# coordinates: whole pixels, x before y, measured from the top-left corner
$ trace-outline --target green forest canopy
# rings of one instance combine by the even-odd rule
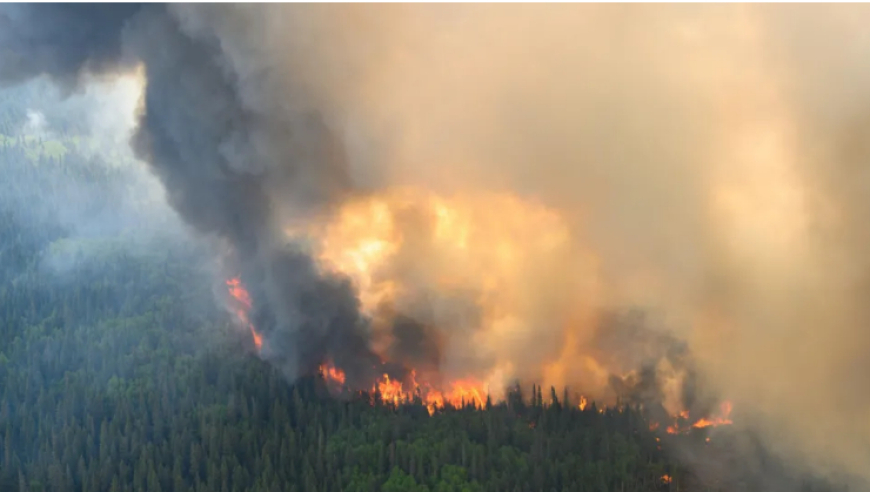
[[[557,389],[518,388],[504,402],[479,408],[447,408],[432,415],[420,403],[396,407],[379,403],[376,394],[341,400],[331,396],[320,379],[311,376],[291,386],[279,373],[250,353],[238,353],[239,334],[228,314],[216,308],[197,246],[184,242],[147,242],[130,225],[83,231],[58,218],[61,209],[75,208],[73,217],[136,212],[119,206],[128,183],[123,171],[82,155],[86,130],[69,118],[57,123],[51,140],[21,133],[28,113],[21,107],[37,99],[25,90],[0,96],[0,330],[0,491],[289,491],[432,491],[601,491],[832,490],[824,484],[792,474],[772,460],[761,472],[742,468],[726,432],[708,443],[705,429],[677,437],[654,433],[640,408],[581,409],[559,400]],[[77,183],[85,183],[100,193],[68,196]]]

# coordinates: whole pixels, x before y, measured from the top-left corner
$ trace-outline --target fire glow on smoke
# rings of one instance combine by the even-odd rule
[[[363,313],[372,320],[373,349],[387,361],[395,339],[391,325],[396,314],[405,315],[432,328],[439,358],[437,367],[416,367],[418,381],[475,379],[481,390],[499,391],[520,375],[519,361],[527,365],[529,349],[544,345],[539,329],[547,331],[552,339],[575,336],[582,332],[588,316],[596,259],[588,251],[577,251],[568,225],[557,211],[507,193],[486,193],[444,196],[417,189],[405,189],[347,202],[330,220],[286,229],[290,238],[314,238],[315,254],[322,269],[347,275],[355,285]],[[536,378],[560,386],[572,382],[565,369],[576,365],[576,355],[552,342],[549,353],[535,358]],[[607,372],[592,366],[595,386],[607,386]],[[594,365],[594,361],[580,358],[585,366]]]
[[[328,360],[321,361],[319,372],[333,391],[368,391],[379,394],[382,401],[398,405],[420,400],[431,413],[448,405],[456,407],[467,405],[483,407],[489,397],[496,402],[503,398],[503,390],[522,375],[518,366],[530,366],[528,353],[541,343],[540,333],[528,328],[545,326],[562,341],[546,355],[531,362],[538,365],[534,377],[556,387],[574,384],[585,392],[574,405],[584,411],[591,399],[599,400],[614,370],[603,367],[593,355],[576,349],[588,335],[595,284],[596,256],[578,249],[569,226],[558,212],[510,194],[487,194],[444,197],[416,189],[400,189],[386,194],[349,201],[327,220],[294,225],[285,231],[290,240],[305,240],[312,245],[319,268],[349,277],[355,288],[363,314],[372,322],[372,348],[383,363],[397,363],[409,369],[401,380],[384,372],[370,388],[348,388],[345,370]],[[436,363],[396,359],[391,322],[401,313],[435,328]],[[258,350],[265,341],[249,318],[252,300],[238,277],[226,281],[239,322],[249,331]],[[688,429],[727,424],[730,407],[720,415],[688,424],[688,415],[679,408],[672,412],[673,424],[666,429],[674,435]],[[474,315],[464,316],[456,314],[456,305],[469,306]],[[487,364],[467,363],[468,358],[486,360]],[[452,358],[466,347],[463,357]]]
[[[407,381],[394,380],[384,373],[369,391],[379,394],[382,401],[396,406],[412,402],[419,398],[426,406],[430,414],[448,404],[458,408],[467,405],[484,407],[488,394],[480,384],[471,380],[449,382],[449,391],[443,392],[426,383],[420,384],[416,382],[416,372],[412,370]],[[254,345],[260,351],[263,346],[263,337],[249,320],[248,313],[252,305],[249,293],[238,278],[232,278],[226,282],[231,297],[239,303],[235,313],[239,321],[250,331]],[[327,362],[320,366],[320,374],[332,388],[338,391],[345,390],[346,375],[344,371]]]
[[[478,382],[471,380],[461,380],[449,382],[447,391],[442,391],[427,383],[420,384],[416,380],[416,371],[412,370],[406,382],[391,379],[386,373],[370,388],[371,394],[379,394],[382,402],[397,406],[419,401],[425,405],[430,414],[449,405],[457,408],[469,405],[482,408],[489,397],[489,391]],[[255,347],[261,351],[263,344],[263,338],[249,320],[248,312],[251,307],[251,297],[238,278],[232,278],[226,282],[230,294],[239,304],[236,314],[240,322],[249,329]],[[729,417],[732,409],[730,402],[723,402],[721,406],[721,415],[708,418],[702,418],[686,426],[679,423],[688,421],[690,417],[687,411],[680,412],[673,424],[666,429],[668,434],[678,434],[685,433],[694,428],[698,429],[733,424]],[[319,369],[321,377],[336,391],[345,391],[346,374],[342,370],[327,362],[321,365]],[[583,412],[589,405],[587,397],[581,394],[577,407]],[[649,430],[654,431],[660,427],[660,423],[652,423]],[[600,406],[598,411],[602,413],[606,407]]]

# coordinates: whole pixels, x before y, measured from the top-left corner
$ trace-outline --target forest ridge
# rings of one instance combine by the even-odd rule
[[[104,148],[97,158],[85,127],[74,117],[51,119],[52,138],[27,132],[28,107],[39,99],[38,89],[27,87],[0,95],[0,325],[0,491],[233,491],[435,491],[603,491],[834,490],[824,484],[792,473],[768,456],[764,469],[749,469],[731,452],[732,436],[701,431],[672,437],[654,432],[640,407],[598,409],[593,402],[582,410],[554,388],[516,388],[504,402],[479,408],[446,408],[431,415],[420,402],[397,407],[380,402],[377,394],[341,400],[331,396],[322,378],[310,377],[291,385],[276,371],[250,353],[239,353],[240,335],[230,314],[216,307],[199,244],[142,237],[128,221],[137,214],[136,201],[128,196],[130,179],[123,167],[105,165],[116,150]],[[113,228],[82,228],[69,217],[114,217]],[[83,187],[100,193],[70,194]]]

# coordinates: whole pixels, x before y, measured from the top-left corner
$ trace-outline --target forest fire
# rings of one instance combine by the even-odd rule
[[[343,386],[346,381],[346,375],[342,370],[330,365],[325,364],[320,366],[320,372],[323,377],[328,383],[333,384],[339,386]]]
[[[494,193],[443,196],[417,189],[402,189],[349,201],[329,216],[284,230],[289,239],[308,243],[319,272],[349,280],[367,330],[364,349],[371,358],[356,358],[357,350],[326,352],[299,369],[304,373],[316,369],[332,391],[377,394],[381,401],[396,406],[419,400],[431,414],[446,407],[485,406],[488,399],[501,402],[505,388],[526,376],[555,387],[577,385],[585,390],[576,406],[583,412],[596,400],[596,412],[605,413],[611,374],[623,374],[631,370],[617,361],[613,367],[603,366],[593,351],[582,348],[595,324],[589,304],[595,290],[595,257],[580,248],[571,236],[571,229],[558,212],[515,195]],[[264,340],[250,320],[251,297],[237,276],[227,281],[239,321],[250,330],[255,345],[261,350]],[[725,412],[722,417],[700,419],[689,427],[702,428],[730,423]],[[683,433],[682,422],[690,419],[686,411],[666,430],[670,433]],[[532,355],[530,349],[542,343],[542,335],[552,339],[551,349]],[[467,345],[483,348],[470,354]],[[544,325],[549,332],[530,329]]]
[[[486,406],[487,393],[481,384],[471,381],[456,381],[449,383],[449,390],[443,391],[434,388],[431,384],[418,382],[416,372],[412,370],[405,381],[392,378],[387,374],[383,374],[368,390],[371,394],[378,394],[382,402],[395,406],[411,403],[418,399],[426,406],[430,414],[449,405],[457,408],[472,405],[479,408]],[[344,371],[330,364],[322,364],[319,369],[320,374],[330,387],[340,390],[346,390],[345,384],[346,378]]]
[[[456,408],[460,408],[470,405],[482,409],[490,396],[482,383],[471,379],[454,381],[447,383],[448,391],[441,390],[426,382],[418,382],[416,370],[411,370],[405,380],[395,379],[385,373],[373,383],[370,389],[371,394],[377,394],[383,403],[398,406],[420,400],[425,405],[430,415],[449,405]],[[237,304],[234,311],[240,322],[249,329],[253,342],[258,350],[262,349],[263,338],[250,321],[248,314],[252,306],[250,295],[238,278],[230,278],[226,283],[230,295]],[[668,434],[679,434],[687,432],[693,428],[697,429],[733,424],[729,417],[732,410],[731,402],[722,402],[720,415],[698,420],[686,427],[680,426],[679,421],[666,428]],[[345,372],[331,363],[323,363],[318,368],[321,376],[329,386],[341,390],[346,390],[347,377]],[[577,407],[582,411],[589,407],[589,401],[585,395],[580,395]],[[685,410],[678,413],[677,420],[689,420],[689,412]],[[655,431],[661,426],[657,421],[649,424],[650,431]],[[606,407],[602,405],[598,407],[599,413],[603,413]]]
[[[667,434],[678,434],[687,432],[692,429],[700,429],[710,427],[714,427],[733,424],[730,415],[733,407],[731,403],[727,401],[721,404],[720,409],[720,415],[707,418],[702,418],[687,426],[681,426],[678,420],[666,428]],[[682,411],[679,416],[679,420],[685,421],[689,420],[689,411]],[[655,424],[657,428],[659,424]]]
[[[450,396],[442,398],[484,401],[487,387],[496,401],[502,398],[501,392],[515,380],[530,376],[556,386],[571,384],[591,388],[588,392],[600,396],[608,385],[606,371],[591,373],[576,368],[577,348],[550,343],[546,353],[532,356],[528,348],[542,343],[542,336],[553,341],[569,335],[579,343],[589,336],[580,333],[590,329],[589,306],[596,262],[594,256],[573,242],[569,225],[558,212],[534,200],[528,200],[511,193],[490,192],[441,195],[417,188],[400,188],[347,201],[331,215],[306,224],[296,223],[285,230],[287,237],[311,245],[318,267],[327,274],[336,274],[351,280],[362,314],[370,324],[370,349],[383,360],[417,370],[417,380],[427,380]],[[397,319],[412,320],[401,327],[407,331],[397,333]],[[405,393],[415,385],[403,380]],[[486,348],[468,353],[468,346]],[[387,390],[398,383],[391,378]]]
[[[732,404],[726,401],[721,404],[721,416],[715,417],[711,420],[703,418],[691,425],[695,428],[703,428],[713,426],[713,427],[721,425],[729,425],[733,423],[729,418],[732,410]]]
[[[440,291],[459,288],[472,289],[480,296],[476,301],[488,315],[483,322],[492,324],[496,314],[526,315],[520,312],[502,313],[508,296],[515,296],[523,275],[529,261],[554,254],[562,256],[570,245],[570,234],[567,225],[558,213],[539,204],[525,201],[511,194],[487,194],[444,197],[418,189],[399,189],[387,194],[346,203],[330,221],[315,224],[303,230],[292,229],[285,231],[291,236],[302,235],[315,238],[319,246],[318,259],[325,268],[347,275],[354,282],[364,311],[371,315],[382,302],[395,302],[425,287]],[[418,260],[404,265],[407,271],[398,271],[394,268],[399,258]]]
[[[258,333],[252,322],[250,322],[248,314],[252,306],[252,302],[248,292],[241,283],[240,278],[233,278],[226,281],[230,296],[239,304],[234,309],[236,316],[243,325],[248,328],[252,336],[252,341],[258,350],[262,349],[263,341],[262,335]]]

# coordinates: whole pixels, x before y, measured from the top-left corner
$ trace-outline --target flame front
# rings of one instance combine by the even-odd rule
[[[576,385],[600,399],[608,386],[607,371],[591,373],[575,363],[578,354],[565,350],[566,344],[557,343],[568,332],[581,332],[589,328],[596,259],[587,251],[577,249],[569,225],[559,213],[541,203],[508,193],[471,193],[443,195],[408,187],[348,201],[332,215],[285,230],[290,239],[303,239],[312,246],[321,269],[347,276],[354,284],[363,314],[372,321],[372,349],[384,360],[400,363],[418,371],[416,384],[431,394],[431,406],[439,406],[439,397],[449,402],[470,401],[483,405],[488,395],[500,401],[503,390],[517,378],[534,378],[550,386]],[[423,319],[436,335],[425,360],[429,366],[412,359],[394,360],[393,318],[397,313],[415,320]],[[412,382],[382,379],[385,394],[394,395],[393,386],[402,383],[404,395],[413,390]],[[585,335],[574,334],[572,347],[581,345]],[[540,347],[541,354],[532,356],[529,350]],[[542,334],[550,340],[542,344]]]
[[[252,303],[250,295],[241,283],[240,279],[236,277],[226,281],[230,296],[237,302],[238,306],[235,307],[234,312],[241,323],[250,331],[252,338],[254,344],[258,350],[262,350],[263,340],[262,334],[258,333],[254,325],[250,322],[248,313],[252,307]]]
[[[413,402],[418,398],[426,407],[430,414],[449,405],[457,408],[471,405],[481,408],[486,405],[487,397],[487,392],[482,384],[472,380],[464,380],[454,381],[448,384],[448,389],[444,391],[437,389],[427,382],[418,382],[416,372],[412,370],[405,382],[392,378],[387,374],[383,374],[370,388],[371,393],[379,395],[382,402],[396,407]],[[329,386],[344,389],[346,379],[345,372],[330,363],[324,363],[319,367],[319,372]]]
[[[410,187],[352,199],[327,215],[285,230],[290,240],[302,240],[311,247],[320,270],[349,277],[358,297],[361,312],[371,323],[371,350],[384,361],[403,367],[404,376],[397,378],[387,370],[368,387],[348,388],[348,375],[331,361],[322,361],[319,372],[331,387],[376,392],[383,401],[397,406],[419,398],[431,413],[446,406],[485,405],[488,399],[501,400],[508,385],[518,379],[535,380],[549,387],[573,386],[584,389],[578,407],[584,411],[595,398],[598,413],[615,400],[610,380],[614,373],[630,384],[632,370],[588,347],[598,311],[599,283],[597,257],[579,244],[573,228],[557,210],[509,193],[474,193],[445,196]],[[395,323],[397,314],[425,324],[412,338],[425,338],[428,345],[403,353]],[[239,302],[238,317],[250,330],[258,349],[264,341],[248,318],[252,299],[236,277],[227,282],[232,296]],[[675,422],[665,429],[670,433],[682,433],[689,414],[676,408],[682,401],[678,391],[672,391]],[[688,426],[696,428],[730,424],[727,411],[720,417],[701,419]],[[673,388],[680,388],[683,374],[674,367],[663,367]]]
[[[481,384],[470,380],[454,381],[448,384],[449,389],[442,391],[427,383],[417,383],[416,378],[416,373],[412,371],[407,384],[391,379],[386,374],[373,386],[373,391],[377,391],[381,395],[382,401],[397,405],[410,402],[419,396],[431,415],[438,409],[442,409],[448,404],[454,407],[463,407],[467,405],[472,405],[480,408],[484,407],[487,397],[487,393]]]

